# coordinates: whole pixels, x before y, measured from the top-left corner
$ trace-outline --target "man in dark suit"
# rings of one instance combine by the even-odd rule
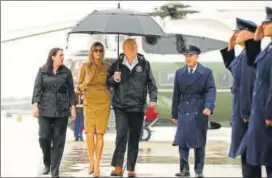
[[[195,177],[204,177],[203,171],[205,156],[205,149],[208,124],[208,118],[213,112],[215,107],[216,91],[214,79],[212,72],[212,70],[202,65],[198,61],[198,57],[201,52],[199,48],[195,46],[186,46],[184,52],[186,65],[180,69],[177,70],[175,75],[173,95],[172,106],[172,121],[178,125],[173,145],[175,146],[179,146],[180,158],[180,172],[175,175],[178,176],[190,176],[189,165],[189,149],[195,149]]]
[[[108,74],[108,84],[114,88],[114,92],[112,101],[112,105],[115,113],[116,121],[116,128],[117,132],[116,139],[116,147],[113,156],[111,165],[116,168],[112,171],[111,176],[122,176],[123,172],[122,168],[124,160],[124,155],[126,151],[126,146],[128,141],[127,171],[129,177],[136,177],[135,167],[138,155],[138,150],[140,137],[143,124],[147,92],[149,93],[150,100],[149,107],[156,107],[157,97],[157,89],[155,80],[153,76],[150,64],[142,54],[137,53],[137,45],[135,39],[126,39],[123,44],[124,54],[121,54],[118,60],[111,65]]]

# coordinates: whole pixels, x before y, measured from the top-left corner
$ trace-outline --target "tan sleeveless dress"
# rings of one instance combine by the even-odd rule
[[[110,94],[107,87],[106,83],[107,79],[107,74],[108,66],[104,64],[102,64],[100,68],[96,69],[96,73],[95,73],[93,78],[89,84],[88,85],[84,93],[84,101],[83,105],[84,115],[84,125],[85,133],[99,133],[103,134],[106,133],[108,124],[111,103],[110,102]],[[85,64],[81,67],[79,79],[79,84],[83,84],[85,77],[87,64]],[[95,66],[93,66],[95,65],[91,66],[91,70],[93,70]]]

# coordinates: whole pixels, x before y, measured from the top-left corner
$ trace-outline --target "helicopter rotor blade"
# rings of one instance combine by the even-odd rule
[[[19,29],[7,32],[1,33],[2,38],[1,40],[1,44],[10,42],[24,39],[37,36],[53,33],[67,30],[72,29],[75,24],[75,21],[70,21],[69,23],[65,22],[66,23],[51,24],[34,27],[31,28]]]
[[[72,28],[73,26],[69,27],[68,27],[56,29],[47,31],[40,32],[38,33],[34,33],[21,36],[19,36],[17,37],[4,40],[1,41],[1,44],[10,42],[19,40],[28,38],[36,36],[38,36],[42,35],[56,32],[61,31],[68,30]]]

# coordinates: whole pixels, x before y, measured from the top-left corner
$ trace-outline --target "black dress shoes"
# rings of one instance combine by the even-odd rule
[[[204,178],[204,177],[203,173],[196,173],[195,176],[197,178]]]
[[[43,174],[46,175],[50,173],[50,166],[45,166],[44,169]]]
[[[182,172],[176,173],[175,176],[178,177],[190,177],[190,172],[184,171]]]

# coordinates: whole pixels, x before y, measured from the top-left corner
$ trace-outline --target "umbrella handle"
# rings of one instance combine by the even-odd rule
[[[119,64],[119,42],[120,44],[119,39],[119,34],[117,34],[117,66],[116,71],[120,72],[118,71],[120,71]],[[118,2],[118,7],[116,8],[120,9],[120,2]]]

